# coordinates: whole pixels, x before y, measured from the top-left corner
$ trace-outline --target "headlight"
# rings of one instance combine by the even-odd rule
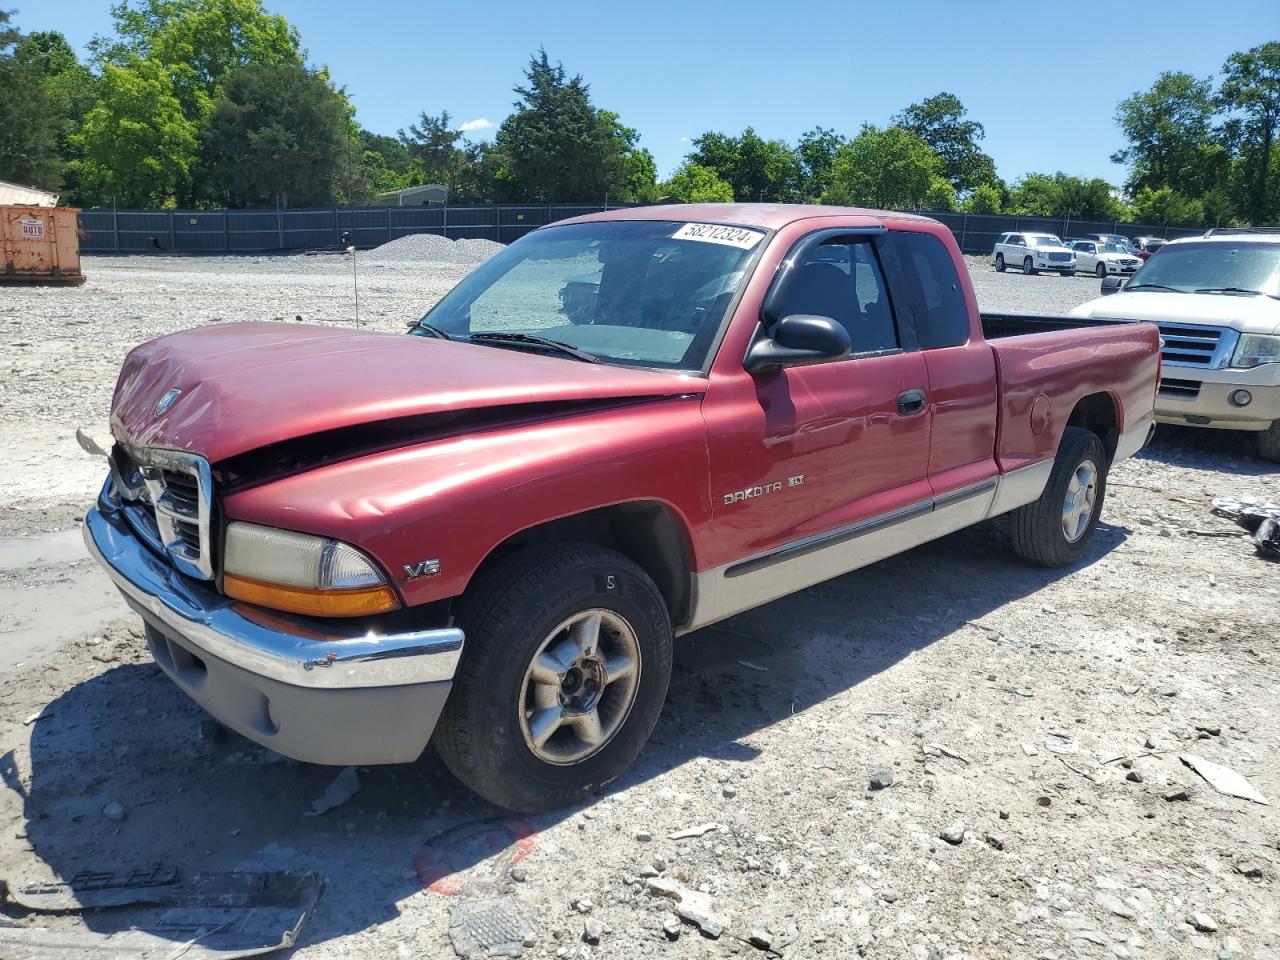
[[[377,614],[398,608],[397,597],[376,565],[355,547],[334,540],[240,521],[230,523],[226,531],[223,587],[228,597],[283,611],[322,617],[345,617]]]
[[[1242,335],[1232,357],[1231,366],[1238,368],[1252,368],[1264,363],[1280,361],[1280,336],[1268,335],[1247,334]]]

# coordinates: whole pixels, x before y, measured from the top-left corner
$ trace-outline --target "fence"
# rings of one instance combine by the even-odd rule
[[[345,232],[358,247],[372,247],[409,234],[430,233],[453,238],[485,238],[508,244],[537,227],[563,219],[622,206],[578,204],[493,204],[468,206],[362,207],[274,210],[127,210],[91,209],[81,212],[81,222],[87,235],[80,246],[85,253],[128,253],[157,251],[210,254],[336,248]],[[1080,220],[935,212],[926,214],[949,226],[965,253],[989,253],[999,235],[1007,231],[1036,231],[1053,233],[1063,237],[1097,233],[1169,237],[1198,235],[1202,229]]]

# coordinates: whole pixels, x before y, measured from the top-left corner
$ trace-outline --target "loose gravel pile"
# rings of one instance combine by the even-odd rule
[[[470,266],[478,265],[503,248],[502,244],[487,239],[465,239],[453,240],[433,234],[411,234],[388,242],[363,255],[361,259],[367,264],[377,265],[411,263],[442,263]]]

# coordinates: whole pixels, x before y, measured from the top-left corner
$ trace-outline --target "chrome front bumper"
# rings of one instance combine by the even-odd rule
[[[101,564],[128,602],[147,621],[149,642],[158,664],[184,691],[225,724],[284,755],[311,762],[344,764],[401,762],[415,759],[425,746],[449,690],[463,647],[464,633],[456,627],[382,634],[342,620],[314,620],[273,612],[234,601],[181,574],[142,543],[106,495],[85,517],[83,532],[90,554]]]

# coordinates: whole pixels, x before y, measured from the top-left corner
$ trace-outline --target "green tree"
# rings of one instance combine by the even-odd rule
[[[823,196],[824,202],[896,210],[914,210],[922,206],[936,178],[942,176],[943,160],[917,135],[900,127],[878,128],[867,123],[858,135],[840,148],[832,164],[832,185]]]
[[[728,203],[734,200],[733,190],[730,184],[719,178],[713,169],[689,161],[680,166],[669,180],[660,186],[660,190],[663,195],[688,203]]]
[[[1069,217],[1074,219],[1111,220],[1122,219],[1126,211],[1113,194],[1113,189],[1106,181],[1096,178],[1086,180],[1060,172],[1052,175],[1037,173],[1028,174],[1015,183],[1006,212],[1027,216],[1052,217]]]
[[[1148,90],[1135,93],[1118,103],[1115,117],[1128,145],[1111,156],[1112,161],[1130,166],[1126,189],[1134,196],[1144,188],[1168,187],[1189,195],[1202,193],[1222,171],[1225,153],[1213,143],[1215,104],[1212,83],[1209,79],[1200,80],[1185,72],[1163,72]]]
[[[922,209],[933,212],[954,211],[957,207],[957,201],[955,189],[947,179],[940,176],[933,179],[924,197]]]
[[[627,145],[617,134],[616,116],[597,109],[591,102],[588,85],[579,74],[569,78],[562,64],[552,64],[544,49],[528,63],[525,85],[516,87],[515,111],[498,128],[493,147],[497,154],[497,186],[505,198],[539,202],[601,200],[608,196],[623,197],[627,192]]]
[[[686,157],[687,161],[713,170],[720,179],[730,184],[735,197],[745,201],[789,201],[800,199],[803,177],[800,157],[782,140],[764,140],[749,126],[737,137],[709,131],[693,141],[694,150]]]
[[[249,64],[226,76],[201,141],[201,166],[210,183],[216,184],[220,200],[230,207],[289,205],[311,206],[332,204],[343,193],[358,191],[343,167],[353,142],[350,133],[350,105],[324,73],[293,64],[277,65]]]
[[[1201,225],[1204,221],[1205,213],[1203,203],[1198,199],[1184,196],[1168,186],[1154,187],[1143,187],[1133,199],[1131,214],[1135,223],[1162,225]]]
[[[57,190],[62,181],[62,162],[59,155],[58,138],[63,126],[57,105],[46,89],[40,67],[17,55],[24,43],[22,36],[10,23],[10,15],[0,9],[0,179]]]
[[[111,39],[95,38],[90,47],[100,62],[126,66],[139,59],[153,59],[166,67],[172,76],[173,90],[187,119],[198,120],[210,109],[223,79],[237,68],[251,64],[302,66],[299,33],[283,15],[266,13],[260,0],[122,0],[111,8],[117,36]]]
[[[154,60],[142,60],[127,68],[108,63],[99,81],[99,99],[85,118],[81,131],[74,139],[84,153],[83,176],[85,190],[100,204],[117,203],[121,206],[168,206],[177,193],[190,191],[193,164],[199,141],[197,124],[185,117],[164,66]]]
[[[1280,213],[1272,183],[1280,159],[1276,155],[1277,132],[1280,128],[1280,42],[1269,42],[1246,51],[1232,54],[1224,65],[1219,95],[1222,106],[1232,114],[1225,128],[1229,138],[1240,144],[1240,153],[1245,169],[1244,181],[1248,186],[1243,198],[1242,211],[1250,222],[1257,224],[1271,222]]]
[[[56,148],[60,168],[61,190],[64,200],[74,203],[83,202],[79,172],[82,159],[73,139],[96,97],[96,80],[89,68],[80,62],[75,52],[62,34],[50,30],[26,34],[14,49],[14,59],[38,74],[48,110],[57,123]]]
[[[965,213],[992,215],[1001,213],[1003,208],[1003,199],[1000,191],[996,186],[989,184],[979,184],[960,206]]]
[[[626,167],[626,183],[629,199],[636,202],[654,202],[658,199],[657,174],[656,163],[652,154],[646,148],[633,148],[625,155]]]
[[[416,167],[408,148],[396,137],[380,135],[361,128],[358,135],[363,167],[371,189],[375,193],[384,193],[403,189],[416,184]]]
[[[445,109],[437,117],[421,112],[417,122],[411,125],[407,131],[399,130],[399,138],[420,172],[421,183],[438,183],[446,185],[452,194],[460,169],[462,131],[454,127],[449,112]]]
[[[892,119],[893,124],[912,132],[927,144],[942,158],[943,166],[942,176],[959,192],[971,191],[981,184],[994,182],[995,174],[994,161],[980,149],[978,144],[985,136],[984,125],[967,117],[967,110],[957,96],[947,92],[941,92],[918,103],[913,103]]]
[[[819,126],[803,133],[798,141],[796,153],[800,162],[802,179],[801,194],[804,200],[813,200],[822,195],[830,186],[832,165],[839,149],[847,142],[847,138],[832,129]]]

